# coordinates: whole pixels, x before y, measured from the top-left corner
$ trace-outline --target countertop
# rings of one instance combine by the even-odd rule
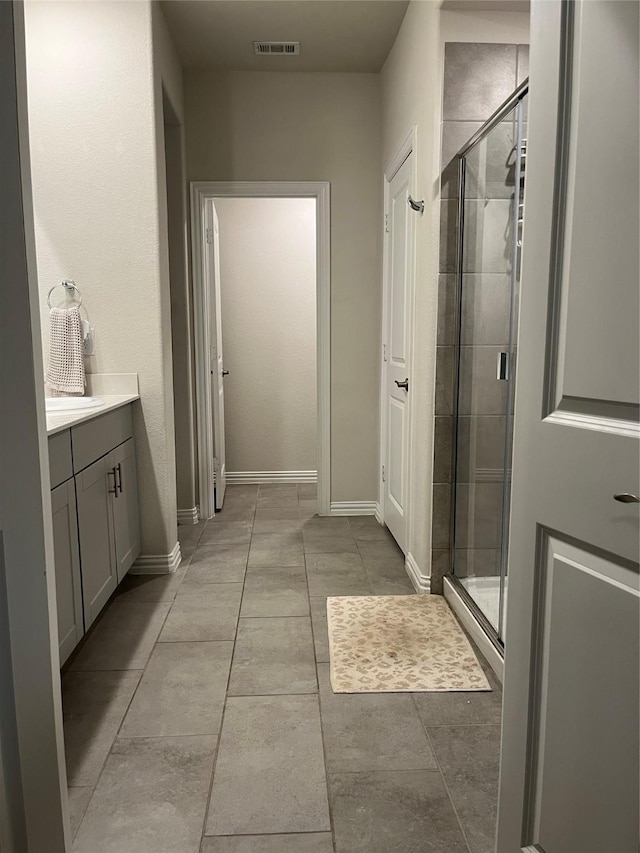
[[[138,394],[129,393],[129,394],[110,395],[92,394],[94,398],[103,401],[104,405],[89,409],[73,410],[46,414],[47,430],[47,435],[50,436],[93,419],[113,410],[140,399]]]

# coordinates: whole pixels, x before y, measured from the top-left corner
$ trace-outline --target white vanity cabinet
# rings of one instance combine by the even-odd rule
[[[49,447],[54,523],[55,564],[61,664],[65,660],[99,613],[140,552],[140,543],[136,468],[131,406],[127,405],[50,436]]]

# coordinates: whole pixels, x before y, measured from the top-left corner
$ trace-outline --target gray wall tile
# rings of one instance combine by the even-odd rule
[[[516,87],[516,45],[498,44],[447,43],[445,47],[445,60],[443,114],[443,120],[474,120],[483,122],[505,101]]]
[[[496,475],[502,477],[504,463],[505,441],[505,427],[506,417],[502,416],[462,416],[458,418],[457,455],[457,471],[456,475],[458,482],[474,482],[488,471],[494,471]]]
[[[436,349],[436,376],[435,399],[435,415],[451,415],[453,411],[454,389],[454,346],[438,346]]]
[[[433,515],[432,538],[432,546],[436,549],[448,549],[450,545],[451,488],[450,484],[433,484]]]
[[[440,233],[439,256],[439,268],[440,272],[456,273],[457,267],[457,202],[452,199],[442,199],[440,207]]]
[[[454,420],[451,416],[435,416],[434,444],[434,469],[433,476],[434,482],[441,483],[451,482],[452,472],[452,443]]]
[[[480,483],[474,485],[458,484],[456,491],[456,545],[461,548],[475,548],[492,549],[500,547],[502,531],[502,485],[498,483]]]
[[[463,268],[464,272],[493,273],[510,273],[512,260],[512,204],[510,199],[496,198],[465,201],[465,216]],[[449,239],[455,241],[455,236]],[[446,261],[449,263],[449,254]],[[455,271],[455,265],[451,268]]]
[[[497,379],[497,360],[500,351],[500,347],[476,346],[472,347],[462,346],[460,350],[460,369],[458,407],[459,415],[477,414],[482,415],[500,415],[506,413],[507,403],[507,382]]]
[[[466,346],[496,346],[506,349],[509,342],[509,333],[511,286],[510,276],[506,274],[465,274],[463,277],[461,307],[461,345]]]
[[[454,274],[440,274],[438,285],[438,308],[437,331],[437,343],[439,346],[454,345],[456,336],[454,327],[456,315],[457,289],[457,276]]]
[[[443,549],[433,549],[431,553],[431,566],[430,589],[431,593],[439,594],[443,594],[443,577],[450,573],[450,551]]]
[[[463,121],[443,121],[441,161],[442,165],[441,182],[441,197],[457,199],[458,195],[458,161],[456,154],[481,126],[481,122]]]

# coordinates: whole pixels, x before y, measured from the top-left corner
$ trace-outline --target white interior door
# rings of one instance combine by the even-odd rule
[[[385,331],[383,345],[383,385],[386,437],[383,449],[383,487],[384,521],[401,548],[406,551],[409,448],[410,340],[410,303],[413,271],[412,254],[412,213],[408,205],[413,157],[411,152],[388,183],[385,221],[386,255]]]
[[[503,728],[497,850],[501,853],[638,853],[639,670],[640,616],[638,553],[640,528],[639,479],[639,224],[638,3],[613,0],[532,3],[532,38],[524,245],[516,397]]]
[[[213,432],[213,445],[215,480],[215,508],[218,510],[222,508],[226,486],[225,424],[224,413],[224,376],[221,307],[219,232],[218,218],[213,200],[208,200],[206,207],[206,233],[208,264],[210,343],[210,365]]]

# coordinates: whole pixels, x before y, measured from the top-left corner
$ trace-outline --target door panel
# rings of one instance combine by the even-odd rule
[[[541,669],[534,698],[538,719],[531,748],[533,766],[530,812],[529,843],[538,845],[547,853],[576,850],[585,853],[634,850],[638,836],[638,777],[640,664],[637,627],[639,602],[638,574],[633,570],[548,535],[537,583],[540,603],[537,654]],[[616,785],[611,784],[611,767],[615,767]],[[615,726],[610,725],[615,714]]]
[[[86,631],[88,629],[117,586],[117,579],[111,504],[116,482],[116,474],[109,462],[111,453],[96,462],[76,476],[78,521],[82,572],[83,601]]]
[[[640,609],[639,594],[640,504],[616,502],[614,493],[640,493],[640,426],[638,422],[638,178],[638,4],[608,0],[532,3],[531,85],[527,153],[527,179],[516,394],[504,696],[504,713],[497,852],[592,853],[638,853],[638,766]],[[615,157],[603,142],[613,119],[624,131],[616,134]],[[630,240],[629,222],[636,231],[633,251],[619,242]],[[594,185],[601,192],[606,174],[607,198],[592,193]]]
[[[213,201],[207,203],[207,232],[212,238],[208,244],[209,254],[208,268],[209,272],[210,301],[211,351],[210,357],[211,391],[213,410],[213,433],[214,455],[217,461],[215,476],[215,508],[222,509],[226,487],[226,457],[225,442],[223,352],[221,307],[219,228],[218,218]]]
[[[410,392],[397,384],[409,380],[409,359],[410,331],[409,326],[411,277],[413,270],[411,261],[412,227],[408,203],[413,155],[410,154],[388,184],[387,243],[387,275],[388,285],[386,310],[387,326],[385,335],[386,345],[385,382],[386,444],[383,464],[385,469],[384,488],[384,521],[404,552],[406,546],[408,475],[408,440],[409,432],[408,401]]]
[[[60,660],[60,665],[64,663],[84,634],[82,594],[75,487],[73,477],[57,487],[51,493],[55,566],[56,595]]]
[[[112,504],[114,523],[115,549],[118,583],[122,580],[140,552],[140,534],[137,481],[134,440],[129,439],[113,451],[109,456],[108,467],[116,467],[116,476],[117,496],[113,496]]]
[[[577,24],[578,39],[572,72],[572,108],[563,276],[559,283],[561,311],[558,405],[576,400],[581,410],[603,415],[617,410],[616,404],[624,404],[630,410],[617,416],[638,419],[637,401],[640,382],[640,354],[638,346],[639,290],[628,286],[629,270],[637,267],[639,222],[638,209],[639,161],[637,36],[638,32],[638,2],[596,2],[581,4]],[[609,149],[612,126],[623,147],[615,146],[615,159],[620,162],[620,168],[606,168],[603,153]],[[616,63],[595,61],[596,57],[616,55]],[[599,332],[603,327],[616,331],[605,339]]]

